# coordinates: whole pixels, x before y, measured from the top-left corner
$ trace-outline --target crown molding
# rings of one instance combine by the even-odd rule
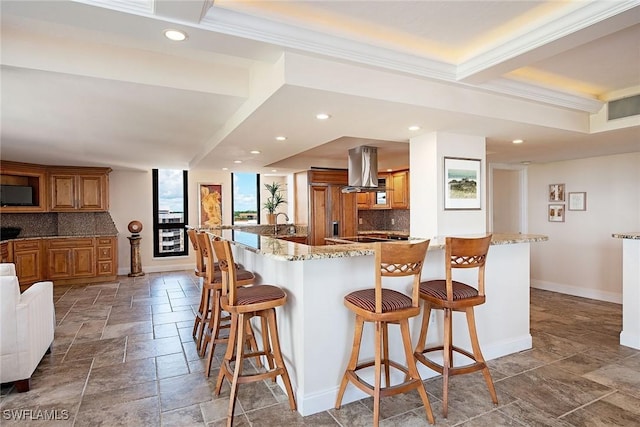
[[[553,20],[515,37],[500,45],[490,47],[482,53],[457,65],[457,79],[462,80],[470,78],[474,75],[512,59],[599,23],[636,7],[640,6],[640,0],[606,1],[593,0],[588,2],[577,2],[571,10]],[[638,22],[637,17],[627,24],[631,25]]]
[[[523,98],[552,105],[590,113],[593,114],[601,110],[604,102],[596,99],[559,91],[556,89],[550,89],[505,78],[499,78],[483,84],[475,86],[476,87],[490,91]]]

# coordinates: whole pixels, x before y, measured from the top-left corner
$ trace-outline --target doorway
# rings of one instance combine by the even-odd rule
[[[487,228],[494,233],[527,233],[527,199],[526,176],[526,165],[512,165],[492,164],[490,167],[489,180],[490,188],[488,205]]]

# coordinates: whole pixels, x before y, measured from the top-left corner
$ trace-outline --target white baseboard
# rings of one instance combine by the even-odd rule
[[[640,335],[627,332],[623,330],[620,334],[620,343],[621,345],[633,348],[638,349],[640,350]]]
[[[622,304],[622,294],[598,290],[551,282],[531,279],[530,286],[537,289],[546,290],[565,294],[592,299],[609,302],[620,304]]]

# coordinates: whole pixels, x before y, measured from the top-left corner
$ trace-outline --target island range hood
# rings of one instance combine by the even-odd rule
[[[386,189],[378,186],[378,171],[377,148],[369,146],[360,146],[348,150],[348,186],[342,188],[342,193],[365,192],[384,191]]]

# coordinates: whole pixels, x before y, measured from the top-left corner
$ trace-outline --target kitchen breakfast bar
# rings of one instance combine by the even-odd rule
[[[277,311],[279,333],[283,354],[288,367],[300,414],[306,416],[334,407],[339,384],[350,356],[353,339],[354,315],[343,305],[343,297],[352,290],[374,286],[374,260],[372,244],[362,243],[310,246],[273,237],[225,228],[207,232],[231,241],[235,259],[256,275],[257,282],[276,285],[287,291],[288,303]],[[530,243],[548,240],[544,235],[494,234],[486,265],[486,303],[476,308],[476,319],[479,338],[485,358],[491,359],[531,348],[532,342],[529,326]],[[444,238],[431,239],[422,276],[424,280],[444,277]],[[454,313],[454,341],[463,348],[470,348],[466,324],[463,314]],[[399,331],[392,327],[389,332],[390,357],[395,360],[404,361]],[[365,326],[361,350],[361,360],[374,357],[372,331]],[[442,312],[439,317],[432,316],[433,327],[429,329],[428,342],[442,342]],[[364,393],[352,386],[348,386],[342,404],[366,397]],[[384,286],[405,292],[410,284],[397,278],[390,286],[386,281]],[[419,329],[420,317],[415,317],[411,323],[411,333],[415,343]],[[435,372],[419,364],[420,373],[423,379],[435,376]],[[459,280],[465,281],[466,276],[455,276]],[[256,324],[256,333],[260,335],[260,327]]]

